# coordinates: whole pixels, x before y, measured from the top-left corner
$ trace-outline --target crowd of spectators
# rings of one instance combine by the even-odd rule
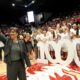
[[[46,42],[48,40],[52,41],[56,41],[56,43],[59,39],[66,38],[72,40],[74,41],[72,42],[76,42],[73,40],[76,38],[78,42],[80,40],[78,40],[80,37],[80,14],[78,13],[73,13],[75,14],[71,15],[68,16],[55,18],[49,21],[42,25],[36,27],[34,26],[25,26],[27,27],[21,26],[17,26],[19,30],[18,29],[19,33],[19,39],[21,39],[25,41],[26,46],[28,50],[29,57],[30,59],[37,58],[39,57],[38,52],[39,52],[38,49],[37,43],[38,45],[39,41]],[[10,29],[9,27],[0,27],[0,34],[4,34],[5,36],[9,37],[9,33]],[[47,37],[43,37],[40,35],[43,35]],[[50,55],[53,56],[53,54]]]

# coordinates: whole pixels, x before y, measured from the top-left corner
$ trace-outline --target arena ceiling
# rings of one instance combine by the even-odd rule
[[[29,5],[32,1],[33,0],[0,0],[0,23],[2,21],[6,22],[5,21],[17,20],[20,16],[25,15],[26,12],[30,10],[34,10],[36,13],[43,12],[51,12],[55,14],[61,13],[61,14],[66,12],[70,12],[77,9],[80,10],[79,7],[80,9],[80,1],[76,0],[34,0],[35,2],[33,4]],[[14,5],[16,6],[12,6],[12,3],[16,4]],[[24,6],[27,5],[27,7]]]

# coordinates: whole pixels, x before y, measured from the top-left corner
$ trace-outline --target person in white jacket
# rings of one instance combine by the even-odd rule
[[[48,44],[47,44],[47,35],[46,35],[45,31],[43,31],[40,29],[38,30],[38,34],[37,34],[36,39],[38,42],[37,45],[40,51],[40,57],[41,59],[45,59],[44,54],[45,53],[45,50],[48,50]],[[42,32],[41,32],[42,31]]]

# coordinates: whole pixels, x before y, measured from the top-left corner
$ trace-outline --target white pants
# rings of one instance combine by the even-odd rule
[[[38,44],[37,45],[40,51],[40,59],[45,59],[44,53],[45,54],[46,54],[45,51],[46,50],[48,50],[48,46],[47,42],[43,43],[45,42],[38,42]]]

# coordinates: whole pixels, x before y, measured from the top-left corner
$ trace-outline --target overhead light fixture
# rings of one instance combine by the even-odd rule
[[[28,5],[24,5],[25,9],[27,6]]]
[[[32,3],[35,3],[35,1],[33,0]]]
[[[12,3],[13,8],[15,5],[15,3]]]
[[[35,3],[35,0],[33,0],[28,4],[23,6],[26,8],[30,6]]]

